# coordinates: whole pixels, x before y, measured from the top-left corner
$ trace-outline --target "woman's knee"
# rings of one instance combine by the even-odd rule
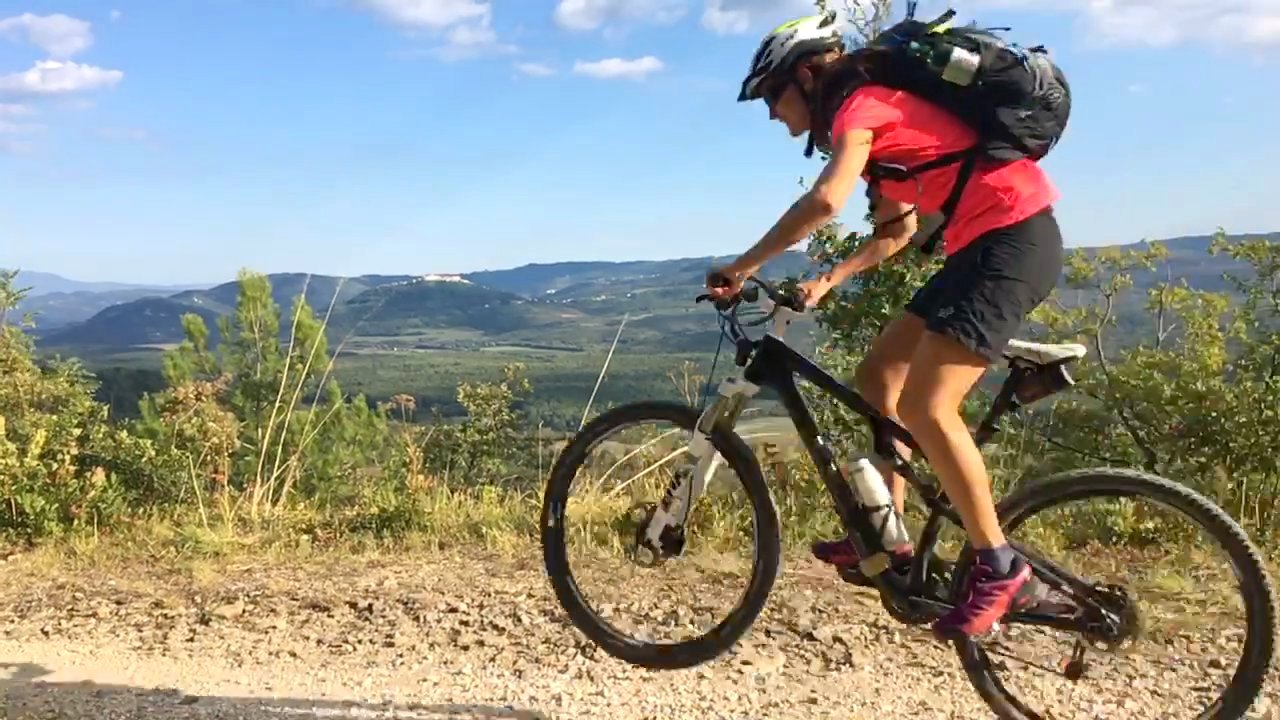
[[[959,407],[948,407],[929,387],[907,385],[899,397],[897,403],[898,416],[909,432],[916,434],[940,427],[952,416],[958,415]]]
[[[857,366],[854,377],[854,387],[861,396],[881,413],[894,416],[897,397],[901,389],[900,384],[895,382],[895,374],[902,374],[892,372],[891,368],[869,357]]]
[[[909,369],[912,356],[924,330],[923,320],[915,315],[905,314],[890,323],[873,343],[867,355],[857,368],[854,375],[854,387],[870,404],[882,413],[895,416],[895,407]]]
[[[913,364],[897,403],[898,416],[912,434],[934,428],[955,428],[957,422],[964,424],[960,411],[963,401],[989,366],[985,359],[949,337],[930,333],[922,341],[918,350],[919,356]]]

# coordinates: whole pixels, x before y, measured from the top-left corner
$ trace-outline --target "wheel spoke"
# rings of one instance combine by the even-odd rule
[[[1031,609],[1009,615],[1002,624],[997,646],[986,648],[983,640],[955,644],[972,684],[998,717],[1019,720],[1047,717],[1102,716],[1223,720],[1241,718],[1262,691],[1265,675],[1273,660],[1277,613],[1274,587],[1255,547],[1231,517],[1186,487],[1149,474],[1108,469],[1066,472],[1027,487],[1001,502],[999,513],[1011,545],[1028,558],[1050,595]],[[1184,582],[1170,576],[1204,560],[1218,561]],[[987,652],[1019,661],[1022,669],[987,662]],[[1189,612],[1203,627],[1172,622],[1172,615]],[[1102,509],[1076,507],[1090,501],[1110,501],[1115,506]],[[1139,502],[1156,505],[1155,512],[1130,507]],[[962,555],[962,564],[972,563],[972,552]],[[1051,668],[1068,657],[1062,669]]]
[[[648,668],[682,668],[705,662],[727,651],[753,622],[765,604],[777,574],[781,550],[777,514],[755,455],[734,430],[718,424],[709,435],[712,448],[729,471],[704,488],[695,508],[678,527],[656,515],[664,526],[656,543],[650,543],[644,530],[655,517],[655,510],[677,477],[669,463],[685,452],[699,415],[692,407],[670,403],[644,402],[613,408],[588,423],[563,450],[546,488],[542,542],[546,569],[558,599],[579,631],[616,658]],[[599,461],[587,456],[596,449],[613,456]],[[604,487],[607,478],[615,478],[617,486]]]

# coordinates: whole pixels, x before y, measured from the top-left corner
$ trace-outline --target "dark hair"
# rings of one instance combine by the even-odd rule
[[[811,56],[802,61],[814,76],[814,91],[808,95],[810,122],[809,142],[805,152],[805,157],[810,157],[815,146],[829,152],[831,141],[830,135],[835,114],[848,97],[860,87],[874,81],[881,51],[861,48],[849,53],[827,53]]]

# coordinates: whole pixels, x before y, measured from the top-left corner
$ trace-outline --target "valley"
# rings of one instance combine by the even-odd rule
[[[493,379],[508,362],[523,363],[534,390],[526,405],[551,426],[575,426],[616,337],[617,347],[596,401],[605,405],[641,396],[677,399],[688,393],[689,381],[675,379],[683,373],[709,373],[720,335],[712,308],[694,304],[707,268],[730,258],[694,257],[660,261],[547,263],[457,275],[366,275],[351,277],[286,273],[268,274],[273,302],[282,309],[281,338],[286,344],[295,300],[301,296],[324,326],[330,350],[336,353],[334,374],[348,393],[363,393],[374,403],[398,394],[414,395],[418,408],[437,408],[446,417],[461,412],[455,398],[458,383]],[[153,288],[101,283],[83,286],[56,276],[35,274],[20,310],[33,314],[39,347],[44,354],[79,357],[104,380],[103,396],[118,415],[131,415],[141,392],[158,383],[162,353],[183,341],[182,315],[193,314],[204,320],[212,347],[219,342],[218,318],[235,312],[239,285],[235,280],[207,288]],[[1139,290],[1173,278],[1199,290],[1233,291],[1226,275],[1240,272],[1243,266],[1226,255],[1209,253],[1209,236],[1163,240],[1170,253],[1165,265],[1134,273],[1132,280]],[[764,276],[777,280],[811,273],[814,265],[803,253],[792,251],[765,266]],[[1120,329],[1141,320],[1145,312],[1138,294],[1118,310]],[[822,331],[811,321],[792,330],[801,348],[813,350]],[[716,365],[717,378],[733,367],[727,347]],[[1100,255],[1137,245],[1082,248],[1087,255]],[[1082,291],[1064,291],[1060,299],[1067,303],[1087,301]]]

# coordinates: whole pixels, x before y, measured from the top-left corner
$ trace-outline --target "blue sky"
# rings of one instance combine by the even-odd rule
[[[0,266],[55,272],[80,279],[146,282],[217,282],[244,268],[341,274],[453,272],[564,260],[661,258],[741,251],[755,242],[821,167],[760,106],[735,103],[738,84],[762,31],[812,4],[791,0],[0,0]],[[1273,0],[957,0],[963,19],[1013,27],[1013,40],[1050,45],[1072,79],[1076,105],[1067,137],[1045,164],[1064,195],[1058,209],[1070,244],[1092,245],[1192,233],[1280,230],[1280,142],[1271,135],[1280,109],[1275,80],[1280,52],[1280,4]],[[846,215],[855,222],[864,209],[859,187]]]

